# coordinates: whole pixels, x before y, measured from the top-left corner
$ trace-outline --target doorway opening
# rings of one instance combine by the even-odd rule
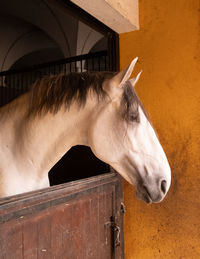
[[[119,59],[118,34],[69,1],[55,0],[44,0],[40,1],[34,0],[30,1],[20,0],[20,6],[17,1],[8,0],[6,1],[0,0],[1,10],[1,14],[0,19],[2,26],[0,30],[4,38],[1,45],[0,66],[0,106],[4,105],[28,90],[35,80],[45,75],[63,73],[67,73],[71,71],[81,72],[82,71],[115,71],[119,70]],[[81,146],[75,146],[63,156],[63,158],[50,170],[49,175],[50,184],[54,185],[89,177],[109,172],[109,166],[95,157],[89,147]]]

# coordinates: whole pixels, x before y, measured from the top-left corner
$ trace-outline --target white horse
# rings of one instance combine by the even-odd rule
[[[137,61],[137,57],[126,69],[116,74],[104,72],[72,73],[47,77],[35,83],[30,91],[0,109],[0,198],[49,186],[48,172],[59,159],[74,145],[88,145],[98,158],[109,164],[131,184],[135,186],[137,196],[148,203],[153,202],[160,202],[165,196],[169,188],[171,180],[171,171],[165,154],[150,123],[142,105],[135,92],[134,87],[140,74],[134,79],[128,80]]]

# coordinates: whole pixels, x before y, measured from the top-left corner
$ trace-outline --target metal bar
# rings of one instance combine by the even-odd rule
[[[107,56],[104,56],[104,66],[106,72],[107,69]]]
[[[0,72],[0,86],[7,89],[2,89],[0,98],[1,100],[0,105],[4,103],[9,99],[11,94],[17,90],[18,94],[27,91],[34,82],[38,79],[45,75],[56,74],[62,72],[66,73],[70,71],[71,72],[82,72],[86,70],[92,70],[96,69],[100,71],[103,69],[106,70],[110,67],[107,63],[109,61],[108,54],[108,50],[98,52],[86,54],[78,56],[55,61],[37,65],[18,70],[12,70]],[[11,87],[13,90],[11,93]]]
[[[88,72],[88,59],[86,59],[86,69]]]
[[[98,57],[98,70],[101,71],[101,57]]]
[[[80,61],[81,67],[81,72],[83,72],[83,69],[82,60]]]
[[[106,56],[108,55],[108,51],[106,50],[102,51],[97,52],[81,55],[67,58],[65,59],[58,60],[51,62],[41,64],[28,67],[24,68],[25,69],[15,70],[11,70],[0,72],[0,76],[5,75],[19,73],[19,72],[21,73],[35,70],[44,68],[45,67],[54,66],[56,65],[69,63],[77,61],[90,59],[95,58],[101,56]]]
[[[63,73],[66,74],[66,64],[64,64],[63,66],[64,70],[63,68]]]

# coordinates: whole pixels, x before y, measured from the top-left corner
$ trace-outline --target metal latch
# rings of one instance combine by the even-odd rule
[[[111,221],[106,223],[105,224],[106,228],[111,227],[112,229],[112,235],[114,239],[113,242],[114,247],[116,247],[120,245],[120,231],[121,231],[119,226],[118,226],[114,220],[113,216],[112,218],[111,216]]]
[[[115,247],[119,246],[120,244],[120,227],[119,226],[115,224],[114,228],[115,238],[114,243]]]

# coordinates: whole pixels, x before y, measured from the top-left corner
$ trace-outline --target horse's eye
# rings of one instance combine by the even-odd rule
[[[139,122],[139,113],[137,112],[133,113],[132,112],[129,116],[129,120],[132,122]]]

